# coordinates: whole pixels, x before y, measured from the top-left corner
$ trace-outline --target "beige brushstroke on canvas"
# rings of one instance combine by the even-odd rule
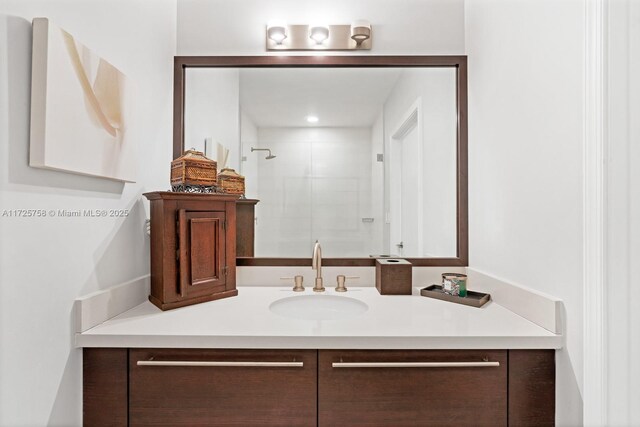
[[[119,72],[112,66],[102,59],[100,59],[97,74],[92,87],[87,74],[89,70],[85,69],[86,65],[82,63],[78,50],[84,51],[88,49],[81,45],[77,45],[73,37],[65,31],[61,29],[71,62],[84,92],[87,101],[89,114],[93,118],[112,136],[117,137],[118,130],[122,129],[121,124],[122,116],[121,112],[122,106],[121,107]]]
[[[30,166],[41,167],[132,182],[135,178],[135,149],[131,136],[127,134],[126,119],[131,110],[128,104],[130,97],[126,78],[119,70],[78,42],[67,32],[54,26],[45,18],[36,18],[33,23],[34,40],[32,88],[32,121]]]

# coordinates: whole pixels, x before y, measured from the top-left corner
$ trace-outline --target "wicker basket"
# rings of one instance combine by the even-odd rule
[[[225,168],[220,173],[218,176],[218,180],[219,188],[222,192],[230,194],[236,194],[243,195],[245,191],[245,178],[237,173],[233,169]]]
[[[187,151],[180,157],[174,160],[171,165],[171,184],[173,188],[186,187],[214,187],[217,182],[217,163],[204,156],[202,152],[192,149]]]

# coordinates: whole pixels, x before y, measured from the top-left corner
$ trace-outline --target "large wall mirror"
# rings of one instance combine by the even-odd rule
[[[246,198],[256,200],[254,257],[237,258],[239,266],[309,265],[313,244],[317,239],[322,245],[325,265],[348,266],[372,266],[376,257],[402,257],[419,266],[465,266],[468,258],[467,209],[467,118],[466,56],[263,56],[259,57],[175,57],[174,157],[180,156],[185,148],[196,148],[217,161],[219,170],[224,163],[245,177]]]

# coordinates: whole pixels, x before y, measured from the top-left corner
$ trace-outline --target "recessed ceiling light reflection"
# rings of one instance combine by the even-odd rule
[[[310,115],[306,117],[306,121],[309,123],[317,123],[319,121],[319,117]]]

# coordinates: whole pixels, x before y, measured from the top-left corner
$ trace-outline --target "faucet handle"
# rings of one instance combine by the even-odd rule
[[[297,275],[293,277],[282,277],[279,279],[284,280],[294,280],[294,286],[292,290],[295,292],[301,292],[305,290],[304,286],[303,285],[303,276],[301,275]]]
[[[352,276],[338,275],[337,277],[337,281],[336,292],[346,292],[347,290],[346,286],[345,285],[346,279],[357,279],[360,277],[358,276]]]

